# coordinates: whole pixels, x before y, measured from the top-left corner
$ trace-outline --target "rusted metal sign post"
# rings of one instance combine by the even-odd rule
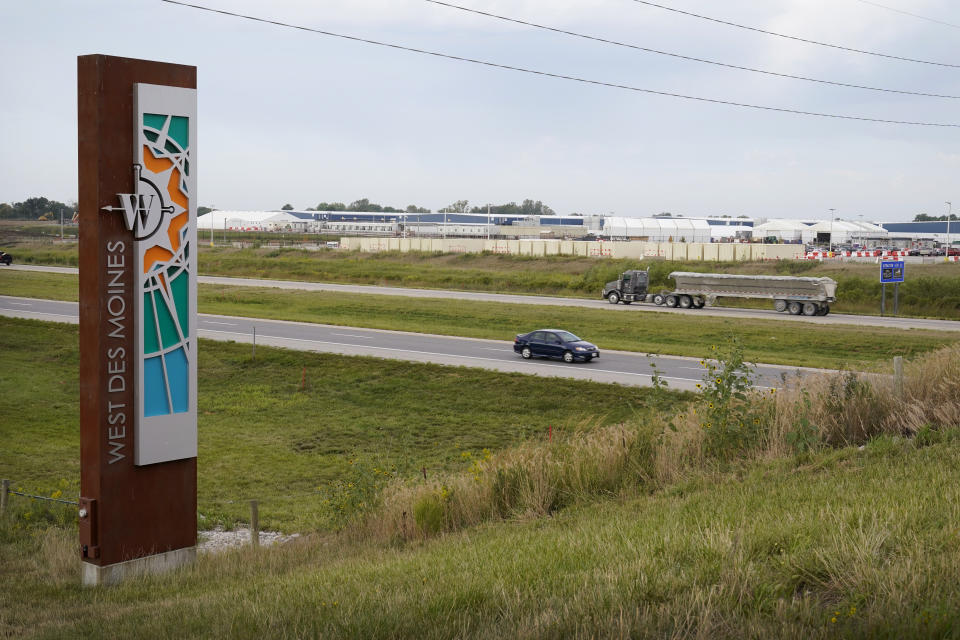
[[[162,571],[193,560],[196,542],[197,437],[196,334],[196,67],[98,55],[78,57],[78,91],[81,449],[80,547],[85,585],[116,583],[134,573]]]

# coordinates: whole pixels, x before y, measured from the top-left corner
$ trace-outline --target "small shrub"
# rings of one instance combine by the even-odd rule
[[[444,509],[442,496],[435,493],[431,493],[423,496],[418,499],[414,505],[413,510],[413,514],[416,525],[425,535],[432,535],[438,533],[443,529],[444,519]]]
[[[801,454],[807,453],[817,448],[820,444],[819,431],[810,419],[811,405],[809,394],[806,389],[800,389],[801,400],[795,403],[795,415],[793,428],[785,434],[786,441],[796,453]]]
[[[736,338],[732,338],[727,348],[723,350],[712,347],[717,359],[700,361],[705,370],[703,383],[697,386],[703,390],[697,412],[700,416],[700,426],[704,431],[706,452],[718,458],[728,459],[755,446],[762,431],[761,416],[763,403],[748,397],[756,377],[754,367],[744,362],[742,346]]]

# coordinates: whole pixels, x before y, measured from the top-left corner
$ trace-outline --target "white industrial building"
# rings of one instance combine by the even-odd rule
[[[197,230],[218,230],[261,231],[291,231],[302,232],[308,230],[308,225],[310,221],[296,215],[283,211],[212,211],[197,217]]]
[[[805,242],[804,235],[810,228],[810,224],[796,220],[786,219],[773,219],[757,225],[753,228],[753,234],[755,239],[775,238],[777,242],[784,243],[801,243]]]
[[[831,221],[808,221],[785,219],[770,219],[754,227],[754,239],[775,238],[777,242],[786,243],[826,244],[831,243],[835,245],[856,244],[867,246],[885,243],[889,238],[889,233],[878,225],[864,221],[835,220]]]
[[[821,221],[809,227],[808,235],[804,237],[804,242],[821,244],[828,243],[835,245],[857,244],[863,246],[872,246],[886,242],[889,237],[889,233],[881,227],[872,223],[863,221],[835,220],[831,221]]]
[[[602,234],[612,239],[633,239],[654,242],[673,242],[706,243],[711,242],[711,227],[705,219],[662,217],[648,218],[604,217],[603,222]]]

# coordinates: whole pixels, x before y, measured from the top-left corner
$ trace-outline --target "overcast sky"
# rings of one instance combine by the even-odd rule
[[[436,209],[463,198],[476,205],[535,199],[562,213],[732,215],[829,219],[831,207],[847,219],[910,220],[916,213],[945,214],[948,199],[960,206],[960,128],[922,127],[794,115],[666,97],[486,67],[224,16],[150,0],[9,0],[0,3],[0,203],[41,195],[64,201],[76,200],[76,56],[97,53],[189,64],[198,66],[199,137],[197,153],[199,204],[224,209],[274,209],[288,202],[301,209],[326,201],[348,202],[361,198],[398,207],[414,204]],[[720,100],[868,118],[960,124],[960,101],[844,88],[767,76],[680,60],[509,23],[418,0],[192,0],[197,4],[384,42],[587,79]],[[871,86],[960,96],[960,68],[909,63],[820,47],[709,22],[627,0],[449,0],[462,6],[644,47],[772,71]],[[891,11],[861,0],[657,0],[658,4],[763,29],[859,49],[960,65],[960,29]],[[954,0],[882,0],[882,5],[960,26],[960,4]]]

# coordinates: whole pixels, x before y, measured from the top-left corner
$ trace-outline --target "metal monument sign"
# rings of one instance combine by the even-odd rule
[[[196,542],[197,375],[196,269],[196,71],[194,67],[97,55],[78,58],[78,106],[80,213],[81,472],[80,541],[85,584],[117,582],[130,573],[166,569],[192,560]]]

